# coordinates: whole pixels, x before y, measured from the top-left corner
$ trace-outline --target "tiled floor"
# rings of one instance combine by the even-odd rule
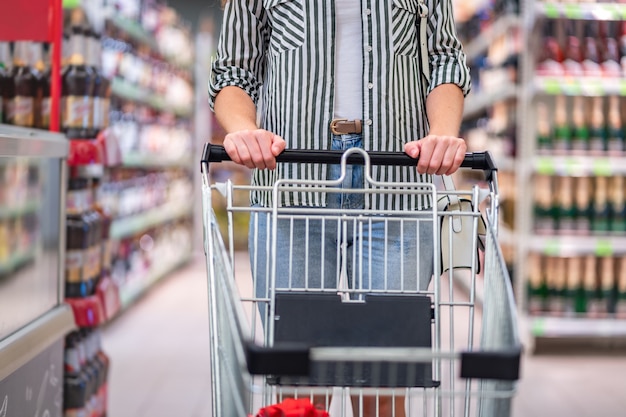
[[[109,417],[211,417],[210,389],[209,340],[205,265],[201,255],[193,263],[161,282],[136,304],[104,329],[103,339],[104,349],[111,358],[112,365],[109,380]],[[514,404],[513,417],[565,416],[570,417],[615,417],[626,416],[626,352],[619,355],[597,355],[581,354],[524,356],[523,361],[522,378]]]

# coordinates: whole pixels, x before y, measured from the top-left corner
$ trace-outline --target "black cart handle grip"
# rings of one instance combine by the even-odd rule
[[[340,164],[344,150],[316,150],[294,149],[286,149],[276,157],[276,161],[282,163],[309,163]],[[416,166],[418,159],[411,157],[403,152],[368,151],[371,165],[402,166]],[[492,171],[496,171],[497,169],[490,153],[487,151],[483,152],[476,152],[466,153],[463,161],[461,167],[477,170]],[[231,159],[225,150],[223,146],[207,143],[204,147],[201,163],[230,161]],[[348,156],[347,160],[347,164],[364,165],[364,158],[359,154],[355,153]]]

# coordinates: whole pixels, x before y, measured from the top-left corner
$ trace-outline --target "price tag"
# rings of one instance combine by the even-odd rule
[[[576,80],[569,80],[565,82],[562,83],[562,85],[561,90],[566,94],[574,96],[578,96],[582,95],[583,91],[583,90],[582,86],[579,80],[575,79]]]
[[[538,158],[537,161],[536,166],[536,170],[539,174],[546,175],[554,175],[556,171],[555,167],[555,163],[553,159],[549,158]]]
[[[553,19],[560,17],[560,12],[556,5],[552,3],[546,3],[543,5],[544,9],[543,11],[546,17]]]
[[[563,89],[561,84],[558,80],[549,78],[543,80],[543,85],[541,86],[546,93],[549,94],[554,95],[558,95],[562,93]]]
[[[572,19],[579,19],[577,20],[583,19],[584,15],[582,8],[579,5],[570,3],[566,3],[565,5],[564,3],[564,13],[567,18]]]
[[[582,167],[578,160],[570,158],[568,158],[563,161],[563,172],[565,175],[572,176],[582,171]]]
[[[545,333],[545,320],[541,318],[534,318],[532,322],[532,334],[537,337],[543,336]]]
[[[618,82],[618,89],[619,95],[624,96],[626,96],[626,80],[622,79],[619,79]],[[623,19],[626,20],[626,17]]]
[[[585,95],[592,96],[603,96],[607,95],[607,90],[601,80],[592,78],[582,83],[579,84],[581,91],[584,89]]]
[[[605,158],[601,158],[597,159],[594,159],[592,169],[594,176],[610,176],[613,174],[613,170],[611,164],[609,160]]]
[[[561,247],[560,242],[558,239],[550,239],[545,242],[543,251],[545,255],[550,256],[557,256],[559,255],[561,251]]]
[[[610,240],[600,239],[596,242],[595,248],[595,252],[596,256],[603,257],[608,257],[613,255],[613,246]]]

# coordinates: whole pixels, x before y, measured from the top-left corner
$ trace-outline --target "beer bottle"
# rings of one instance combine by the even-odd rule
[[[12,84],[11,69],[11,61],[10,44],[7,42],[0,42],[0,123],[8,123],[7,118],[8,113],[7,110],[9,103],[13,103],[14,93],[14,88]]]
[[[34,127],[34,114],[36,90],[36,78],[31,66],[30,57],[30,41],[18,41],[14,44],[13,67],[12,72],[13,82],[15,86],[14,111],[12,122],[14,125],[26,127]]]
[[[62,86],[64,106],[62,128],[68,138],[90,138],[90,124],[91,104],[94,87],[94,81],[91,73],[87,68],[85,58],[85,52],[86,46],[84,29],[78,24],[74,24],[71,28],[69,46],[69,64],[62,78]]]

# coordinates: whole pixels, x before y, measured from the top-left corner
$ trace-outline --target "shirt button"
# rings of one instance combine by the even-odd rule
[[[373,124],[371,123],[373,123],[371,119],[367,119],[365,122],[365,124],[369,126]]]
[[[369,16],[370,14],[371,16],[371,9],[366,9],[365,12],[365,14]]]
[[[368,83],[368,89],[372,89],[374,87],[373,83]]]
[[[373,49],[373,47],[369,45],[366,47],[366,48],[368,52],[371,52]]]

